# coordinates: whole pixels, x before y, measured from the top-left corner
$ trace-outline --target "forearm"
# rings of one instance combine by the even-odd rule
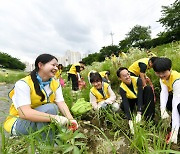
[[[59,109],[63,115],[69,119],[73,119],[73,118],[70,112],[68,107],[65,102],[57,102],[59,103],[55,103],[57,104]]]
[[[55,115],[50,114],[38,111],[29,107],[30,106],[23,106],[18,108],[19,117],[23,119],[35,122],[50,122],[52,118],[54,118]]]
[[[140,79],[141,77],[143,87],[144,87],[148,84],[146,84],[145,74],[144,73],[140,73]]]

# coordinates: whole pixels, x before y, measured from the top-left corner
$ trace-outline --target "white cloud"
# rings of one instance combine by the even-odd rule
[[[157,33],[163,30],[160,24],[156,22],[161,17],[161,5],[168,5],[174,2],[176,0],[126,0],[122,1],[118,0],[65,0],[30,0],[26,1],[22,0],[0,0],[0,51],[8,53],[17,58],[27,60],[32,62],[40,53],[49,53],[60,56],[64,54],[64,52],[68,50],[84,52],[97,52],[104,46],[110,45],[112,41],[109,33],[114,32],[113,38],[114,44],[118,44],[120,40],[124,39],[125,35],[129,32],[131,28],[138,24],[144,26],[151,26],[152,32],[152,36],[155,37]]]

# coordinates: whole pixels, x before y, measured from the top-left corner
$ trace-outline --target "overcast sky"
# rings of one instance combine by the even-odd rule
[[[112,41],[110,33],[113,32],[113,44],[118,45],[119,41],[124,39],[126,34],[136,25],[147,26],[151,26],[152,38],[156,37],[156,34],[163,30],[162,26],[157,21],[161,16],[162,5],[171,5],[176,0],[0,0],[0,51],[7,53],[24,61],[34,62],[35,58],[42,53],[50,53],[56,56],[63,56],[66,50],[77,51],[84,53],[90,53],[97,52],[102,48],[100,47],[111,45]]]

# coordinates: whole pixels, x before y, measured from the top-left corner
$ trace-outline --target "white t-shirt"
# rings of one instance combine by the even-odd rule
[[[173,93],[172,108],[172,128],[173,130],[177,130],[178,132],[180,125],[180,116],[178,111],[177,106],[180,102],[180,80],[178,80],[174,82],[173,87]],[[160,108],[166,108],[166,106],[168,99],[168,95],[169,95],[167,86],[161,81],[161,78],[160,80],[161,87],[160,100]]]
[[[20,80],[18,81],[17,81],[14,88],[14,92],[15,92],[12,98],[14,105],[16,109],[21,106],[28,105],[32,104],[31,103],[30,93],[30,89],[29,85],[25,82],[21,80]],[[55,94],[56,96],[55,101],[58,102],[64,101],[64,98],[63,98],[61,86],[58,86],[60,87],[56,90]],[[49,97],[50,92],[52,92],[49,85],[46,85],[44,88],[44,89]]]

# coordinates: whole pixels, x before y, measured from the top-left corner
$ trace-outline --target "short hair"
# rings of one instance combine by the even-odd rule
[[[159,57],[157,57],[152,57],[148,60],[152,62],[153,65],[154,63],[158,58]]]
[[[153,70],[156,72],[163,72],[167,70],[171,70],[172,64],[171,60],[168,58],[161,57],[163,58],[159,58],[154,62],[153,66]]]
[[[120,67],[117,71],[116,73],[119,78],[120,76],[120,72],[125,69],[125,70],[129,71],[128,68],[124,67]]]
[[[106,73],[109,77],[110,74],[110,70],[107,70]]]
[[[85,62],[81,61],[78,62],[85,65]]]
[[[90,83],[96,82],[100,82],[98,81],[102,82],[102,78],[100,74],[97,72],[94,72],[90,73]]]

